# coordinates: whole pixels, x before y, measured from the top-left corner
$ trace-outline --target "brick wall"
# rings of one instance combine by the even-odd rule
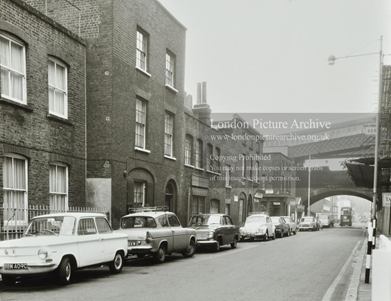
[[[0,187],[3,187],[3,153],[15,153],[23,155],[28,159],[28,183],[29,187],[28,200],[30,204],[49,204],[49,163],[59,161],[68,165],[69,169],[69,206],[83,206],[85,202],[86,125],[85,120],[86,109],[85,96],[85,56],[86,50],[84,42],[77,36],[21,1],[15,0],[0,0],[0,31],[15,37],[23,41],[26,49],[26,65],[27,107],[1,97],[0,102]],[[68,120],[48,116],[48,56],[53,56],[61,60],[68,65]],[[0,202],[4,201],[1,188],[0,193]]]

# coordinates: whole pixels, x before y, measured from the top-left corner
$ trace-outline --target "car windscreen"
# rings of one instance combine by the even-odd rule
[[[266,218],[262,216],[251,216],[246,219],[246,224],[251,223],[266,223]]]
[[[57,217],[52,217],[36,218],[31,221],[24,235],[24,236],[39,235],[49,235],[66,236],[70,236],[74,234],[76,218],[68,216],[55,216]]]
[[[307,218],[303,218],[302,217],[301,222],[313,222],[313,218],[312,217],[308,217]]]
[[[218,215],[200,215],[198,216],[193,216],[189,223],[189,226],[201,225],[205,225],[220,224],[221,217]]]
[[[121,221],[121,227],[122,229],[141,228],[156,228],[157,226],[155,221],[153,217],[148,217],[130,216],[132,217],[123,217]]]

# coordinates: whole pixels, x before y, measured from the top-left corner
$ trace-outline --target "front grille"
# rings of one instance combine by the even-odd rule
[[[197,240],[204,240],[208,238],[208,232],[204,232],[205,231],[201,232],[197,232],[196,236]]]

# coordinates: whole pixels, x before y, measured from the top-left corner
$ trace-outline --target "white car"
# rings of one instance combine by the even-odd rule
[[[271,218],[266,214],[260,213],[258,214],[251,214],[246,220],[244,226],[240,228],[241,241],[243,241],[247,238],[250,238],[250,240],[254,240],[256,238],[263,238],[266,242],[269,238],[276,239],[275,231],[275,227],[273,224]]]
[[[70,283],[73,272],[77,269],[108,264],[111,273],[118,273],[122,270],[124,259],[127,254],[127,235],[119,233],[114,233],[105,215],[96,213],[58,213],[34,217],[30,222],[27,229],[22,238],[0,242],[0,272],[3,284],[8,285],[14,285],[17,279],[34,275],[55,272],[61,285]]]

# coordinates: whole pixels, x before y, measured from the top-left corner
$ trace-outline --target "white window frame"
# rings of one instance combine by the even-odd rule
[[[195,158],[195,167],[201,169],[203,168],[203,142],[201,139],[197,139],[196,141]]]
[[[64,115],[62,115],[50,109],[50,103],[49,106],[49,113],[66,119],[68,118],[68,69],[66,65],[60,61],[52,57],[49,57],[49,61],[53,62],[55,65],[54,74],[54,78],[52,82],[56,82],[56,75],[57,65],[59,65],[64,68],[65,68],[65,82],[64,87],[65,85],[65,90],[63,90],[53,85],[49,85],[49,71],[48,74],[48,93],[50,93],[50,88],[52,88],[54,93],[53,100],[54,103],[55,99],[55,94],[59,92],[64,94]],[[48,68],[49,70],[49,66],[48,64]]]
[[[147,72],[148,68],[148,34],[146,34],[143,30],[139,29],[137,29],[136,44],[136,68],[137,68],[145,72]],[[141,63],[141,57],[145,58],[144,59],[144,69]]]
[[[146,186],[145,182],[136,180],[135,182],[134,180],[134,194],[136,191],[136,184],[139,185],[141,185],[142,199],[142,201],[141,206],[144,207],[145,205],[146,190]],[[137,202],[136,203],[136,198],[134,196],[133,203],[136,204],[141,204]]]
[[[146,101],[141,100],[137,98],[136,99],[136,117],[135,122],[136,120],[135,133],[135,147],[138,148],[142,149],[146,149],[146,133],[147,113],[147,105]],[[137,145],[138,141],[137,136],[142,136],[138,133],[138,129],[141,129],[141,135],[142,133],[143,138],[142,145]],[[144,121],[140,120],[138,120],[138,114],[144,114]],[[142,104],[141,105],[141,110],[138,109],[138,103]]]
[[[227,187],[231,187],[230,184],[231,178],[230,180],[231,176],[230,177],[231,173],[231,167],[230,165],[226,165],[225,170],[226,168],[226,181],[225,186]]]
[[[24,191],[24,208],[19,208],[21,209],[16,208],[15,216],[20,218],[20,211],[22,211],[22,219],[14,219],[12,220],[16,221],[16,225],[23,225],[27,224],[28,220],[28,165],[28,161],[26,157],[17,154],[11,153],[8,153],[4,154],[3,158],[7,157],[12,159],[12,171],[13,175],[12,179],[13,183],[15,180],[14,159],[24,160],[25,176],[26,189],[16,189],[4,186],[5,184],[5,174],[4,163],[3,166],[3,191]],[[11,220],[10,219],[9,225],[15,225],[15,221],[13,224]],[[3,203],[5,199],[3,195]],[[7,207],[10,208],[12,207]]]
[[[10,61],[12,58],[11,43],[13,43],[17,45],[22,47],[23,65],[23,72],[18,71],[13,69],[9,66],[4,65],[0,60],[0,69],[4,69],[8,71],[9,83],[9,85],[11,85],[11,79],[10,77],[12,72],[18,74],[22,76],[22,99],[21,100],[2,93],[0,90],[1,96],[1,97],[11,100],[15,102],[27,105],[26,79],[26,50],[25,46],[23,42],[19,41],[15,38],[9,36],[1,32],[0,31],[0,36],[5,39],[8,40],[9,44],[10,56]],[[11,90],[11,86],[8,86],[9,90],[10,92]],[[2,85],[4,84],[3,82]]]
[[[165,80],[165,84],[170,87],[174,88],[175,84],[174,79],[175,81],[175,56],[169,52],[167,50],[166,55],[166,69],[165,74],[166,72]]]
[[[55,166],[56,168],[56,184],[57,182],[57,168],[60,167],[65,167],[65,182],[66,180],[65,186],[66,190],[65,193],[61,193],[52,189],[54,188],[50,186],[50,168],[49,171],[49,192],[50,196],[55,195],[53,196],[61,195],[65,195],[65,202],[64,206],[65,210],[68,210],[69,208],[68,198],[69,190],[69,181],[68,166],[65,164],[57,162],[52,162],[54,163],[50,163],[50,166]],[[50,209],[53,210],[58,211],[58,209],[57,208],[53,208],[50,203]]]
[[[245,156],[247,155],[243,154],[242,161],[242,177],[245,178],[246,174],[246,163]]]
[[[260,167],[259,161],[256,161],[255,177],[255,182],[258,183],[259,183],[259,165]]]
[[[164,155],[169,157],[173,157],[173,142],[174,126],[174,116],[171,114],[167,112],[165,114],[165,132],[164,151]],[[170,153],[166,153],[166,145],[170,145]],[[167,138],[170,144],[165,143]],[[171,128],[171,134],[170,131],[167,131],[168,128]]]
[[[193,156],[193,147],[194,139],[191,135],[187,134],[185,137],[185,146],[184,144],[185,150],[185,165],[192,166]]]

